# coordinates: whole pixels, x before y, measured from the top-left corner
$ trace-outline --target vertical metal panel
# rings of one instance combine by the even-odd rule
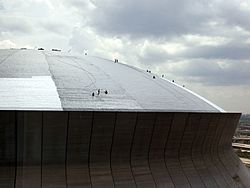
[[[90,168],[91,182],[93,187],[98,187],[102,188],[107,187],[114,187],[114,184],[111,170],[110,166],[111,149],[113,133],[114,129],[115,121],[116,118],[115,113],[101,112],[96,112],[94,113],[93,124],[92,135],[90,149]]]
[[[113,143],[111,157],[111,165],[113,177],[114,177],[115,187],[119,188],[136,187],[135,181],[131,171],[132,170],[130,164],[130,152],[132,144],[132,140],[134,132],[135,125],[136,123],[137,113],[117,113],[117,115],[114,133]]]
[[[9,188],[39,187],[52,188],[108,187],[212,187],[248,187],[250,183],[250,174],[233,151],[231,145],[231,139],[239,118],[239,114],[217,113],[180,113],[118,112],[26,112],[0,111],[0,187]]]
[[[29,187],[36,188],[40,188],[41,184],[41,153],[42,119],[42,112],[18,112],[17,115],[17,170],[16,183],[15,187],[18,188]]]
[[[65,164],[66,141],[67,133],[68,113],[64,112],[44,112],[43,117],[43,133],[42,164],[42,188],[66,188]]]
[[[225,127],[225,129],[228,131],[224,134],[227,134],[227,136],[225,136],[224,145],[222,152],[224,152],[224,155],[228,157],[230,157],[231,164],[233,165],[234,170],[235,174],[233,174],[233,178],[237,180],[240,175],[242,175],[241,172],[246,173],[243,171],[245,171],[244,165],[242,165],[242,163],[239,158],[233,150],[232,145],[230,144],[232,140],[232,136],[234,135],[234,131],[236,128],[237,127],[240,116],[239,114],[235,114],[234,117],[235,118],[228,118],[227,120],[227,124]],[[250,180],[250,178],[248,182],[249,184]],[[243,168],[244,170],[242,170]]]
[[[152,175],[151,170],[149,165],[148,156],[152,135],[155,121],[156,114],[154,113],[138,113],[137,122],[133,141],[131,157],[131,165],[133,173],[133,175],[135,179],[137,187],[144,187],[142,188],[151,187],[155,187],[156,185]]]
[[[192,160],[197,171],[206,187],[209,188],[214,188],[219,186],[217,184],[206,164],[205,159],[208,156],[204,156],[203,151],[203,149],[208,150],[210,149],[208,148],[204,148],[206,147],[205,142],[206,135],[208,134],[209,129],[209,125],[213,116],[212,114],[206,113],[202,113],[200,119],[199,126],[197,127],[197,131],[195,139],[192,146]]]
[[[210,121],[208,129],[203,146],[203,152],[202,150],[203,155],[206,165],[209,170],[209,171],[214,178],[216,182],[217,186],[225,188],[229,186],[221,173],[219,168],[218,167],[215,163],[214,158],[215,152],[213,151],[216,151],[215,138],[217,125],[220,117],[220,114],[213,114],[213,115]]]
[[[154,177],[157,187],[161,187],[163,188],[167,187],[172,188],[174,187],[174,185],[167,169],[165,163],[164,157],[165,145],[166,145],[171,127],[173,117],[173,113],[157,113],[154,130],[153,132],[152,141],[150,146],[149,161],[153,177]]]
[[[185,128],[187,119],[188,117],[188,113],[175,113],[174,116],[171,127],[171,129],[165,151],[165,161],[171,177],[175,186],[175,187],[179,188],[180,187],[191,187],[187,178],[184,173],[180,163],[179,154],[180,150],[181,142]]]
[[[90,140],[92,124],[92,112],[69,112],[68,138],[67,145],[67,159],[66,163],[67,177],[67,182],[68,188],[74,188],[91,187],[91,186],[88,161],[89,157],[89,152]]]
[[[226,156],[224,151],[226,148],[229,149],[230,145],[228,145],[227,141],[228,141],[230,129],[229,131],[228,126],[232,125],[234,117],[235,116],[230,116],[227,114],[223,114],[222,117],[223,117],[223,121],[221,121],[221,123],[223,127],[222,134],[224,136],[220,137],[220,138],[218,146],[218,154],[222,163],[227,170],[229,174],[233,177],[233,176],[237,174],[235,174],[235,170],[233,170],[234,162],[229,156]],[[237,183],[236,181],[235,183]]]
[[[220,151],[220,143],[221,137],[223,137],[226,135],[223,135],[223,131],[226,121],[226,116],[225,116],[222,114],[221,114],[218,122],[216,128],[216,134],[214,136],[214,143],[215,147],[213,147],[213,155],[214,163],[218,168],[223,176],[225,180],[228,184],[229,187],[237,187],[236,183],[235,183],[227,170],[223,164],[219,155]]]
[[[0,111],[0,187],[9,188],[13,188],[15,183],[16,169],[15,171],[16,159],[16,135],[15,116],[15,112],[11,111]]]
[[[179,154],[181,166],[192,188],[193,187],[201,187],[199,188],[205,187],[204,183],[201,180],[200,176],[197,172],[196,168],[195,168],[193,159],[192,158],[192,148],[194,143],[195,137],[198,131],[200,123],[200,114],[192,113],[190,113],[188,117],[185,129],[182,136],[180,149]]]
[[[231,130],[228,128],[234,126],[234,122],[235,116],[228,114],[223,114],[223,122],[221,122],[221,124],[223,123],[222,137],[220,138],[218,148],[218,153],[223,165],[226,170],[237,187],[244,187],[241,183],[240,178],[238,175],[240,161],[235,161],[231,152],[231,148],[232,148],[231,144],[229,144],[232,140],[232,134],[230,134]]]

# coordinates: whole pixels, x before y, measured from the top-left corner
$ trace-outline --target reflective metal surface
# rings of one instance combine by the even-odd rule
[[[71,188],[88,187],[207,187],[250,187],[250,173],[234,153],[231,146],[231,139],[238,121],[240,114],[220,113],[157,113],[143,112],[137,113],[129,112],[29,112],[1,111],[0,116],[0,187],[9,188],[37,187],[52,188],[67,187]]]
[[[178,188],[195,187],[199,188],[230,187],[250,187],[250,176],[249,171],[242,163],[232,150],[231,140],[241,114],[233,113],[226,113],[220,108],[203,98],[171,82],[151,73],[124,64],[90,56],[73,56],[59,52],[52,52],[29,50],[0,50],[0,188],[40,188],[125,187],[174,187]]]

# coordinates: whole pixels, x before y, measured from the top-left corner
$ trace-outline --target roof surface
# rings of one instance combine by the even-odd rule
[[[74,56],[60,52],[29,50],[0,50],[0,109],[5,110],[68,110],[91,111],[169,111],[218,112],[223,110],[215,105],[190,91],[156,75],[127,65],[104,59],[87,55],[81,56]]]

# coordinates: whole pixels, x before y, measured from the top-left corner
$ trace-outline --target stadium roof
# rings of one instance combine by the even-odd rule
[[[91,111],[158,111],[219,112],[223,112],[223,110],[205,99],[190,91],[174,83],[149,72],[125,64],[117,63],[113,61],[87,55],[79,56],[74,56],[66,53],[55,51],[23,50],[18,50],[13,49],[9,50],[0,50],[0,110],[68,110]]]

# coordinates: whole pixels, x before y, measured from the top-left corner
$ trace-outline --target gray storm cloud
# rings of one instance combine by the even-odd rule
[[[13,17],[9,17],[7,18],[0,18],[0,31],[3,32],[19,33],[23,33],[26,34],[31,32],[32,30],[32,25],[28,22],[19,18]]]
[[[208,85],[224,86],[243,85],[248,85],[250,82],[250,61],[241,61],[243,62],[235,61],[219,61],[213,60],[213,61],[198,59],[187,62],[183,62],[179,65],[171,69],[169,72],[173,72],[176,76],[182,76],[183,78],[187,78],[193,81],[193,82],[197,82]]]
[[[113,35],[127,35],[131,37],[148,37],[152,36],[158,38],[164,37],[179,36],[185,34],[195,34],[197,33],[206,35],[210,35],[211,29],[212,31],[211,23],[215,23],[219,26],[227,27],[238,26],[243,28],[249,30],[250,26],[250,22],[248,18],[250,17],[250,9],[240,5],[238,1],[231,1],[224,4],[224,1],[216,0],[211,1],[189,0],[183,1],[179,0],[173,1],[168,0],[166,1],[161,1],[141,0],[135,1],[131,0],[123,1],[107,0],[109,1],[92,1],[96,8],[89,14],[90,18],[89,24],[96,28],[101,33],[105,32],[105,33]]]
[[[195,58],[214,59],[222,59],[241,60],[245,60],[250,59],[250,46],[249,44],[239,43],[230,43],[228,44],[216,46],[203,46],[195,47],[185,51],[182,53],[178,54],[178,56],[185,58],[191,58],[191,59]]]
[[[0,10],[3,10],[4,8],[3,4],[0,0]]]
[[[108,3],[100,1],[95,3],[96,9],[92,12],[90,24],[98,30],[98,31],[107,33],[113,35],[113,34],[120,35],[127,35],[131,37],[150,37],[150,36],[159,38],[160,37],[174,36],[189,33],[196,33],[202,25],[211,19],[211,15],[207,10],[207,6],[206,2],[186,0],[188,1],[159,1],[143,0],[135,1],[131,0],[125,1],[118,1],[110,0]]]

